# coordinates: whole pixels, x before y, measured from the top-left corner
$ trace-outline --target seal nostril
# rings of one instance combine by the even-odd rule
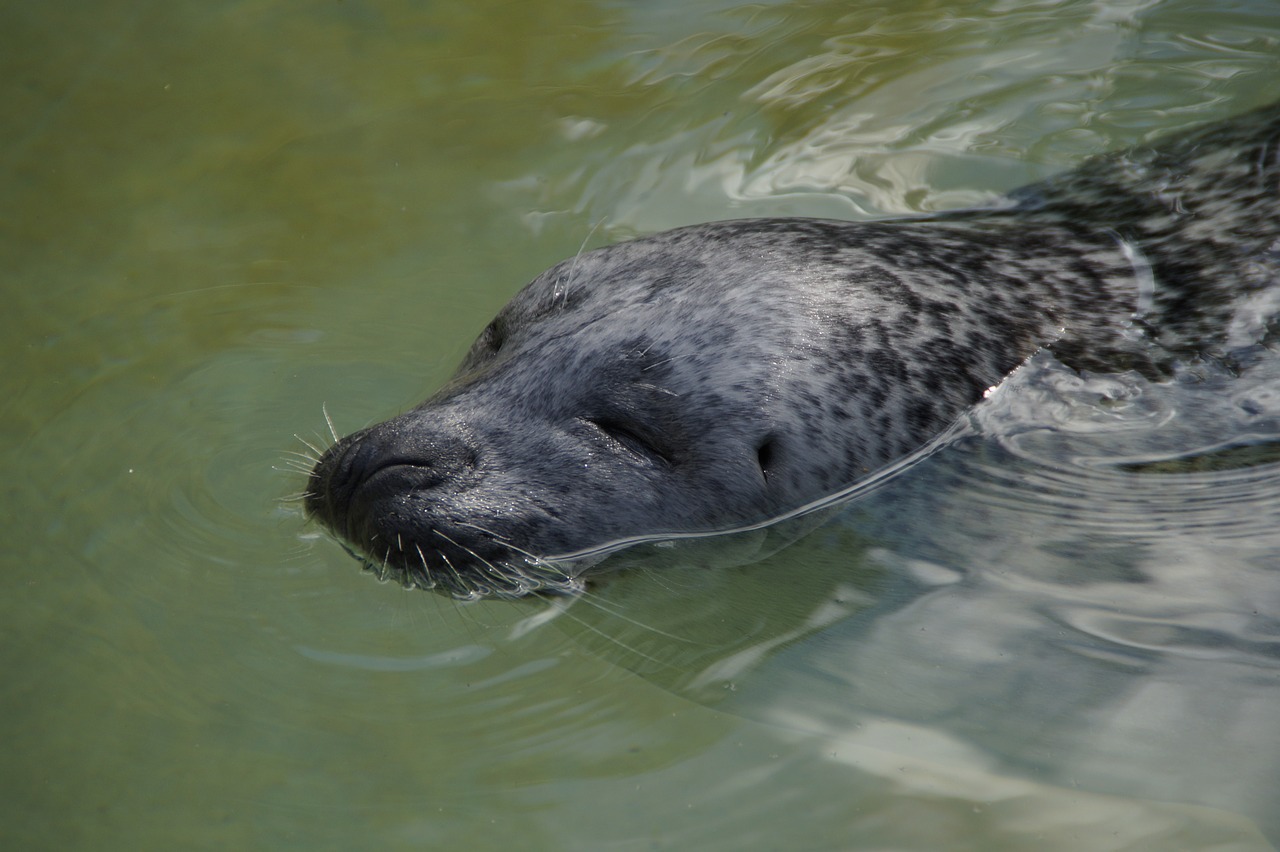
[[[334,472],[334,487],[340,490],[348,490],[368,477],[368,475],[380,465],[379,456],[379,448],[369,441],[357,441],[350,446],[342,453]]]

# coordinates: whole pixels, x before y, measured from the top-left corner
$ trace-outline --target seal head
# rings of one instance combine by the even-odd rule
[[[552,268],[525,288],[480,335],[451,384],[413,411],[338,441],[315,468],[307,509],[370,556],[419,584],[442,583],[454,591],[520,592],[557,581],[527,564],[529,553],[547,557],[641,534],[715,530],[771,517],[855,480],[943,428],[975,394],[1001,379],[1043,329],[1036,316],[1010,317],[997,329],[975,320],[962,324],[963,310],[945,295],[904,305],[891,278],[873,274],[873,264],[852,262],[852,253],[875,254],[849,247],[848,224],[760,220],[697,226],[588,253]],[[925,369],[926,350],[953,355],[948,370]],[[931,389],[925,398],[909,391],[919,381]],[[1027,342],[1020,351],[1002,342],[1019,337]]]

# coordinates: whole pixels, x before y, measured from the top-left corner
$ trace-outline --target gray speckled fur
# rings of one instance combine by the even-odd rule
[[[307,502],[309,512],[404,580],[460,594],[522,594],[537,588],[571,588],[575,582],[526,557],[564,553],[634,535],[720,529],[768,518],[839,489],[929,441],[1036,350],[1049,345],[1067,365],[1094,370],[1137,369],[1157,375],[1178,357],[1230,357],[1229,347],[1260,342],[1276,322],[1248,314],[1280,283],[1280,108],[1279,104],[1174,139],[1158,148],[1097,158],[1071,174],[1018,191],[1006,209],[875,223],[790,219],[742,220],[687,227],[584,254],[547,270],[519,293],[480,336],[450,385],[406,415],[341,440],[316,465]],[[1153,279],[1157,288],[1144,296],[1141,282]]]

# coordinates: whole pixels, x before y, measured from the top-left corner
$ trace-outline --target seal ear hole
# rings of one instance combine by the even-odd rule
[[[771,437],[764,440],[757,448],[756,452],[757,458],[757,462],[762,474],[766,479],[770,479],[773,473],[773,467],[776,460],[776,441]]]

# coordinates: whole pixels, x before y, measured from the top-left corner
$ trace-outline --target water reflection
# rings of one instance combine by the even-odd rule
[[[974,412],[972,433],[841,510],[839,516],[791,548],[748,568],[699,568],[675,556],[653,566],[650,581],[623,579],[607,584],[571,613],[595,646],[681,694],[787,728],[817,734],[868,772],[903,759],[949,777],[977,801],[1027,782],[1041,795],[1053,789],[1209,806],[1246,814],[1274,838],[1280,835],[1274,791],[1280,788],[1280,579],[1280,358],[1262,352],[1242,375],[1203,365],[1173,381],[1154,384],[1135,375],[1082,377],[1039,355]]]

